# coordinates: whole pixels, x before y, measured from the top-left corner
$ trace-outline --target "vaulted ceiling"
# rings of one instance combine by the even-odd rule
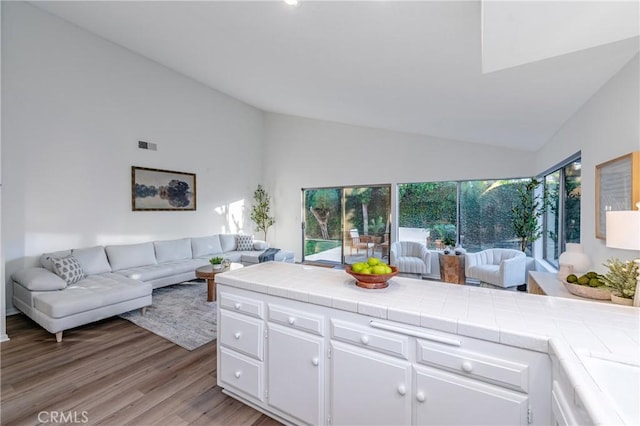
[[[495,22],[479,1],[357,2],[303,1],[299,7],[291,7],[280,1],[193,2],[152,1],[130,2],[84,1],[56,2],[47,1],[31,3],[100,36],[262,110],[343,123],[535,151],[602,86],[638,53],[637,16],[626,33],[565,53],[551,47],[552,54],[539,54],[531,63],[519,58],[515,66],[505,65],[483,68],[483,48],[487,55],[491,46],[483,45],[483,26]],[[530,25],[543,33],[554,36],[533,38],[533,45],[560,41],[561,36],[577,40],[593,39],[599,24],[580,21],[579,14],[565,9],[560,15],[547,10],[539,15],[560,18],[553,26]],[[504,14],[514,32],[527,26],[518,24],[514,10]],[[485,32],[485,40],[511,40],[511,34]],[[611,28],[624,27],[614,21],[599,32],[612,33]],[[531,18],[533,13],[523,10]]]

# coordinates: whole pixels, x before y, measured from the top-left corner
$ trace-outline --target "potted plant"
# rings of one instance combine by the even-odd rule
[[[271,202],[269,194],[265,191],[261,184],[258,186],[253,195],[254,201],[250,216],[251,220],[256,224],[257,231],[264,231],[264,239],[266,242],[268,228],[275,223],[275,218],[269,215],[270,211],[270,204]]]
[[[224,261],[225,260],[221,257],[214,257],[209,260],[209,261],[212,266],[214,270],[222,269]]]
[[[601,281],[608,287],[612,288],[611,297],[612,302],[632,306],[636,289],[638,276],[638,267],[633,260],[626,261],[622,261],[616,258],[611,258],[603,265],[608,268],[608,272],[601,277]]]

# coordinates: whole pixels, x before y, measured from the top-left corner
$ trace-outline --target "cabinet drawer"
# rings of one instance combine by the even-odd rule
[[[221,323],[219,329],[219,334],[220,344],[228,347],[259,360],[263,360],[264,332],[264,323],[259,320],[251,318],[231,312],[221,311],[220,316]]]
[[[252,316],[258,318],[264,318],[264,306],[263,302],[224,292],[220,292],[219,303],[220,307],[222,308]]]
[[[272,322],[303,331],[322,336],[324,335],[324,330],[323,317],[292,309],[276,305],[269,304],[268,320]]]
[[[408,359],[408,337],[380,331],[350,323],[334,320],[331,321],[331,336],[333,339],[345,342],[359,346],[404,359]]]
[[[263,367],[262,363],[251,359],[224,348],[219,348],[221,366],[220,373],[220,380],[223,387],[229,386],[237,389],[259,400],[263,401]]]
[[[417,340],[417,362],[450,370],[466,376],[507,387],[524,392],[528,392],[529,384],[529,369],[527,365],[503,359],[493,356],[489,356],[456,348],[451,348],[429,342]]]

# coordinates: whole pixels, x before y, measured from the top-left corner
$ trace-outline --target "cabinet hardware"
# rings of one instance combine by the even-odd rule
[[[370,340],[368,336],[366,335],[362,335],[360,341],[361,339],[362,344],[367,345],[368,345]]]
[[[235,372],[234,375],[236,378],[240,378],[242,374],[243,373],[239,370]]]
[[[404,396],[406,393],[406,389],[405,385],[402,384],[398,386],[397,391],[400,395]]]
[[[235,334],[234,332],[234,338],[237,340],[239,340],[241,336],[241,333],[240,332],[236,332]]]
[[[238,302],[237,301],[234,305],[234,307],[236,310],[240,310],[241,306],[242,305]]]
[[[382,323],[372,320],[371,319],[370,324],[371,327],[389,331],[395,332],[436,342],[441,343],[452,346],[461,346],[461,341],[454,339],[431,334],[393,325]]]
[[[312,361],[311,361],[314,366],[318,366],[319,364],[319,359],[316,357],[312,358]]]
[[[290,317],[288,318],[288,322],[290,325],[294,325],[295,321],[296,321],[295,317]]]
[[[467,373],[471,373],[473,369],[473,366],[470,361],[464,361],[461,366],[463,371],[464,371]]]
[[[424,403],[426,399],[425,395],[422,391],[418,391],[416,394],[416,400],[421,403]]]

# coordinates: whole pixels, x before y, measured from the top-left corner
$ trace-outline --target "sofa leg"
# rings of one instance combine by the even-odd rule
[[[56,332],[55,335],[57,343],[60,343],[62,341],[63,331],[58,331],[60,332]]]
[[[141,314],[143,317],[146,313],[146,311],[147,307],[142,307],[141,310]]]

